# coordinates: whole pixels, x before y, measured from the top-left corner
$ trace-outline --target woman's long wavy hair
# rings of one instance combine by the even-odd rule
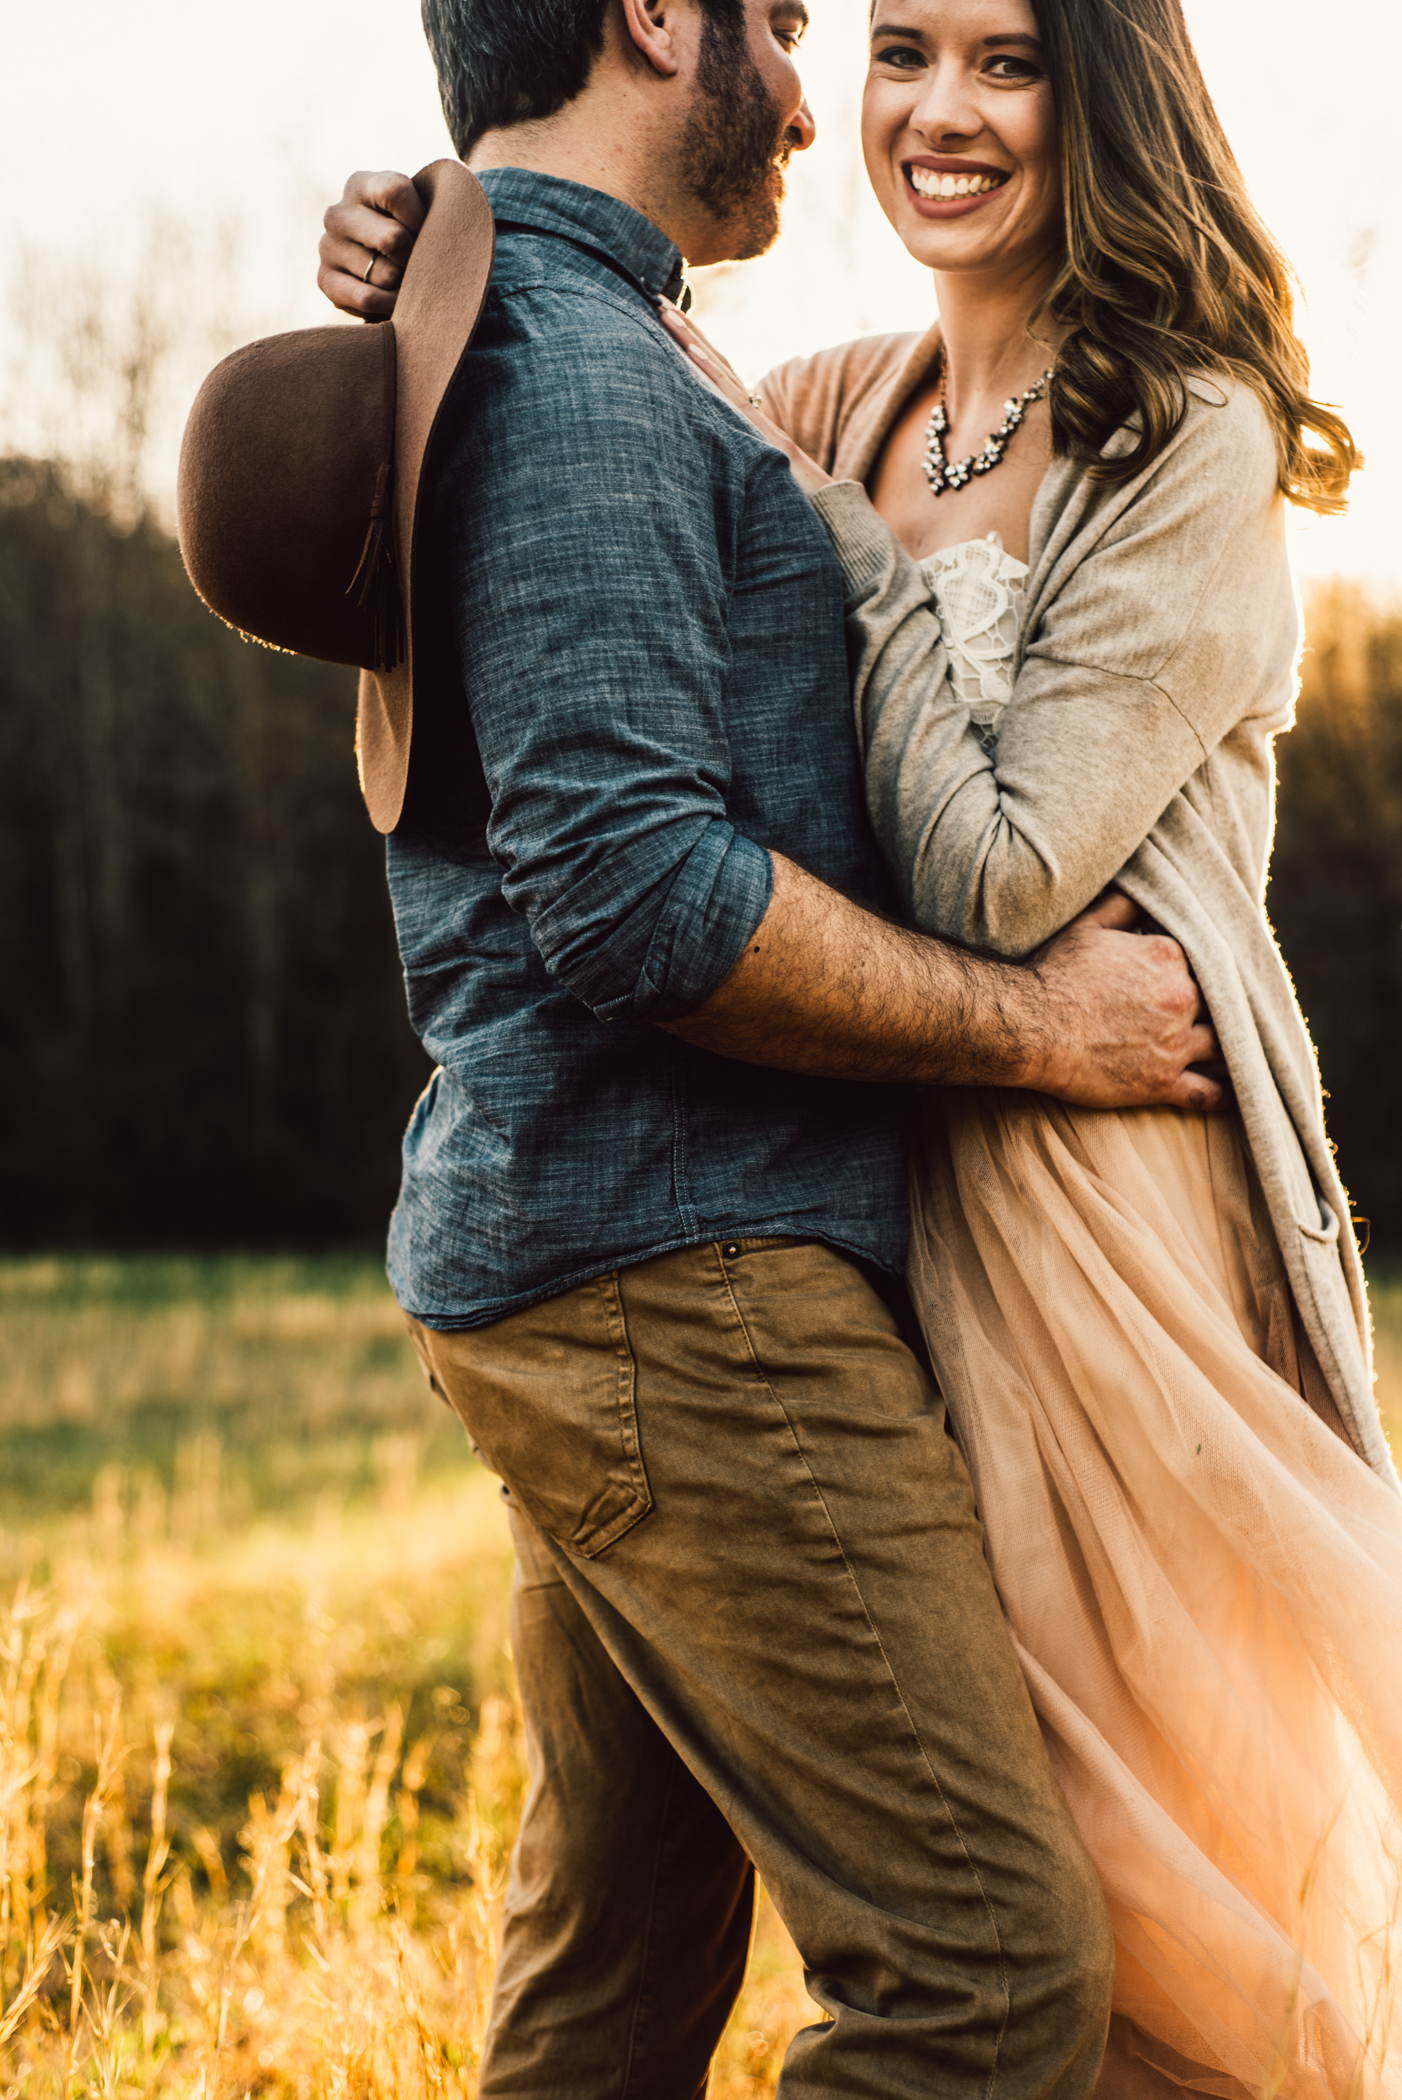
[[[1294,283],[1288,264],[1257,215],[1213,107],[1177,0],[1034,0],[1059,111],[1066,232],[1063,266],[1044,307],[1071,330],[1057,358],[1050,401],[1057,452],[1096,461],[1101,478],[1129,480],[1156,458],[1186,412],[1186,377],[1205,368],[1233,375],[1259,394],[1276,430],[1282,488],[1292,501],[1323,513],[1343,510],[1350,474],[1363,463],[1341,414],[1308,394],[1308,358],[1292,324]],[[1099,459],[1109,435],[1132,416],[1139,422],[1139,440],[1119,458]]]

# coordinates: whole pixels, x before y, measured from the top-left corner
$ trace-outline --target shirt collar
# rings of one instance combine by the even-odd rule
[[[556,234],[602,255],[632,278],[649,298],[680,299],[684,286],[681,252],[651,220],[611,195],[555,176],[510,166],[484,170],[479,178],[498,221]]]

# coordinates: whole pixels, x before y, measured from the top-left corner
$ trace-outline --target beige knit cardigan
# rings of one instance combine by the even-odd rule
[[[869,504],[862,486],[895,417],[930,366],[938,336],[872,338],[784,366],[763,383],[766,408],[839,480],[814,500],[845,568],[858,729],[873,823],[913,920],[925,929],[1007,956],[1025,955],[1062,927],[1112,881],[1184,946],[1211,1010],[1300,1315],[1358,1455],[1402,1493],[1375,1407],[1367,1300],[1346,1198],[1326,1135],[1315,1054],[1262,904],[1274,819],[1274,736],[1293,721],[1301,624],[1287,553],[1274,438],[1260,401],[1248,387],[1195,380],[1183,425],[1151,467],[1124,485],[1098,485],[1078,462],[1054,461],[1037,494],[1013,689],[990,756],[949,682],[940,629],[924,577]],[[1129,448],[1121,431],[1105,451]]]

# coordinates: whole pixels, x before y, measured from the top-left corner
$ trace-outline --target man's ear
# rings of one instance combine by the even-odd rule
[[[619,0],[626,50],[662,77],[673,77],[681,70],[683,47],[678,34],[681,20],[688,11],[688,0]]]

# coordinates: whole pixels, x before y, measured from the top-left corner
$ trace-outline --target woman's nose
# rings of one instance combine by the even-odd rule
[[[941,65],[931,69],[924,92],[911,113],[910,124],[934,146],[967,141],[983,130],[983,118],[973,98],[968,73],[963,66]]]

